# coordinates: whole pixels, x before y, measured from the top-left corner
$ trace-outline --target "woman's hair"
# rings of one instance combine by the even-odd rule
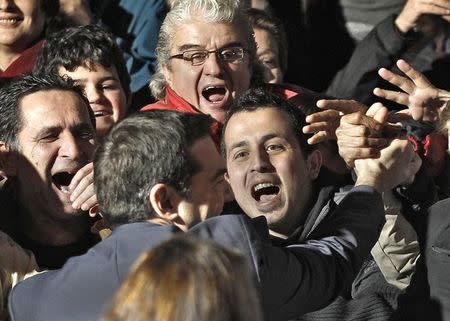
[[[111,308],[103,321],[245,321],[250,320],[257,321],[262,321],[262,314],[255,284],[246,259],[242,255],[221,246],[214,242],[197,239],[191,236],[184,235],[174,237],[142,255],[135,264],[133,270],[116,294],[112,302]]]

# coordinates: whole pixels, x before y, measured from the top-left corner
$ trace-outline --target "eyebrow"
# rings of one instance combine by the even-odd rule
[[[77,124],[73,127],[71,129],[72,132],[78,133],[83,131],[87,129],[93,132],[95,132],[95,127],[94,129],[91,123],[83,122],[78,124]]]
[[[116,81],[120,82],[120,81],[117,77],[111,76],[107,76],[98,79],[99,82],[102,82],[110,80]],[[74,81],[78,83],[86,83],[87,79],[85,78],[81,78],[71,77],[73,81]]]
[[[206,50],[205,48],[197,44],[185,44],[177,47],[180,52],[188,51],[187,50],[197,49]],[[243,47],[242,43],[240,42],[230,42],[232,43],[228,43],[223,46],[220,47],[219,50],[226,48],[235,47]]]
[[[44,127],[37,132],[34,136],[34,138],[40,138],[49,134],[54,134],[52,133],[58,132],[61,130],[61,126],[46,126],[48,127]]]
[[[60,132],[62,129],[62,127],[57,125],[55,126],[48,126],[43,128],[37,132],[34,136],[35,138],[39,138],[52,133]],[[82,122],[82,123],[77,124],[73,127],[69,128],[71,132],[78,133],[83,131],[87,129],[94,132],[95,130],[92,125],[92,124],[86,122]]]
[[[246,146],[248,145],[248,141],[246,140],[242,140],[244,141],[240,141],[236,143],[232,144],[228,150],[229,151],[233,150],[240,147]]]
[[[211,179],[212,183],[213,182],[219,178],[219,177],[224,175],[226,172],[226,168],[224,167],[219,169],[218,169],[215,174]]]
[[[248,145],[248,140],[242,140],[244,141],[240,141],[232,145],[231,146],[228,150],[229,151],[233,150],[234,149]],[[265,141],[269,140],[273,138],[278,138],[276,137],[283,138],[278,134],[274,133],[270,133],[261,137],[260,141]]]

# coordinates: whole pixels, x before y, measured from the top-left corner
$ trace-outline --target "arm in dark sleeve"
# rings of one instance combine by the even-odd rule
[[[356,47],[347,65],[337,73],[327,90],[326,94],[340,98],[347,98],[357,100],[367,105],[372,103],[374,98],[372,91],[376,87],[379,80],[378,73],[378,69],[382,67],[389,68],[394,65],[396,61],[403,53],[408,42],[395,27],[394,21],[396,17],[391,15],[376,26]]]
[[[195,230],[198,236],[212,238],[222,244],[237,248],[250,259],[252,266],[256,271],[263,300],[263,309],[267,320],[286,320],[323,307],[330,303],[340,292],[344,286],[352,282],[354,276],[359,269],[363,260],[369,253],[378,236],[383,220],[383,206],[380,194],[366,186],[359,186],[352,189],[332,213],[332,218],[328,220],[326,226],[319,226],[307,242],[300,244],[294,244],[283,248],[272,245],[268,236],[267,227],[256,226],[250,219],[233,215],[214,218],[209,220],[209,227]]]

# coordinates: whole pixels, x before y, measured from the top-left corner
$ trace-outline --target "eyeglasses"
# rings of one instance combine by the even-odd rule
[[[241,47],[227,47],[229,48],[224,48],[210,51],[206,50],[195,49],[184,51],[183,53],[174,55],[169,57],[169,59],[177,58],[178,59],[182,59],[190,62],[194,66],[202,65],[208,58],[211,53],[215,53],[218,58],[222,61],[230,63],[240,61],[244,58],[244,54],[249,52],[248,50]]]

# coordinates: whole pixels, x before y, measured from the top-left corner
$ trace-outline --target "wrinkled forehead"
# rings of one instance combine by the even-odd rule
[[[22,97],[19,101],[18,107],[22,123],[21,130],[27,127],[37,129],[37,128],[52,125],[72,125],[75,123],[85,123],[93,127],[90,109],[86,102],[80,95],[75,92],[68,90],[50,89],[52,90],[43,90],[28,94]]]
[[[201,18],[202,17],[194,17],[191,19],[187,20],[174,28],[170,44],[170,49],[173,50],[191,46],[197,46],[201,48],[214,49],[229,46],[239,45],[245,48],[249,48],[249,40],[253,36],[249,32],[249,28],[244,26],[244,22],[238,19],[231,21],[223,21],[211,22]]]

